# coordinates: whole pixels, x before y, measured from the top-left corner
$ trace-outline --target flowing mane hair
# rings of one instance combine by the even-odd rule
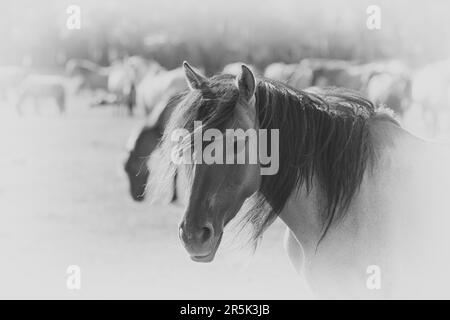
[[[322,240],[334,220],[342,217],[360,187],[366,169],[375,156],[374,147],[369,128],[371,119],[376,118],[393,122],[398,124],[390,114],[354,92],[342,89],[331,88],[301,91],[271,79],[258,78],[256,88],[256,109],[259,129],[279,129],[279,169],[276,175],[263,175],[260,187],[250,200],[251,206],[244,214],[243,223],[254,225],[252,240],[258,240],[264,231],[279,214],[293,192],[298,192],[303,185],[309,193],[313,186],[323,192],[326,202],[320,214],[323,225]],[[202,121],[202,129],[216,128],[222,131],[231,127],[235,116],[234,110],[239,98],[239,94],[234,75],[218,75],[211,78],[198,90],[186,92],[169,120],[162,142],[163,154],[169,155],[171,151],[170,133],[177,128],[185,128],[193,135],[194,121]],[[170,161],[163,161],[164,165],[174,166]]]

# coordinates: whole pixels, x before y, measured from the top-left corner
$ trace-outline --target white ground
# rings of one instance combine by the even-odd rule
[[[139,125],[140,119],[120,116],[110,108],[99,110],[88,110],[85,102],[78,99],[71,101],[68,113],[62,117],[54,113],[51,106],[44,106],[41,116],[29,111],[21,119],[8,107],[0,104],[0,298],[157,298],[208,298],[238,299],[243,298],[299,298],[310,297],[303,282],[290,265],[282,245],[283,225],[276,222],[266,234],[262,244],[252,257],[246,250],[236,251],[225,246],[221,247],[215,261],[210,264],[199,264],[191,261],[179,242],[177,236],[177,225],[182,214],[182,206],[132,202],[127,192],[127,182],[121,171],[121,163],[127,138],[132,129]],[[68,290],[66,284],[67,277],[66,270],[69,265],[81,266],[81,291]]]

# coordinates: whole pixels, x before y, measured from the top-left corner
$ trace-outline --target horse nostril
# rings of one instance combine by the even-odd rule
[[[212,236],[213,234],[213,232],[212,227],[204,227],[201,229],[200,238],[201,242],[204,243],[208,242]]]
[[[178,236],[180,240],[186,244],[193,246],[201,246],[210,242],[214,235],[214,231],[212,225],[207,225],[203,227],[198,227],[194,229],[190,229],[186,227],[186,224],[182,222],[179,226],[178,231]]]

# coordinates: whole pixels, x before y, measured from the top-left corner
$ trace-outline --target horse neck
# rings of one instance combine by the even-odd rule
[[[299,191],[292,194],[278,217],[283,221],[299,243],[301,244],[303,251],[307,260],[314,256],[323,231],[323,223],[319,214],[320,210],[320,204],[326,200],[321,191],[317,188],[313,188],[308,191],[304,185]]]
[[[426,148],[426,143],[413,136],[390,120],[375,116],[370,122],[370,137],[375,154],[374,159],[365,169],[364,176],[360,186],[343,218],[332,221],[331,225],[322,244],[323,226],[323,221],[321,213],[326,209],[324,205],[328,199],[320,186],[317,177],[313,177],[312,187],[308,191],[305,185],[300,187],[299,192],[293,192],[279,216],[293,233],[302,246],[307,259],[314,259],[318,252],[325,246],[328,254],[338,247],[349,245],[359,240],[358,230],[379,230],[380,224],[387,215],[372,207],[374,201],[373,193],[380,194],[389,188],[389,183],[396,174],[396,166],[405,166],[407,162],[417,157],[417,150],[422,147]],[[369,234],[365,235],[369,238],[374,235]],[[380,204],[380,211],[384,210]]]

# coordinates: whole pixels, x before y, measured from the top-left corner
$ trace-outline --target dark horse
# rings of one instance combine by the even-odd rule
[[[448,148],[419,139],[404,130],[388,111],[377,107],[361,96],[347,90],[330,89],[301,91],[268,79],[257,79],[245,65],[238,76],[222,75],[207,78],[197,73],[185,62],[185,72],[191,91],[187,93],[172,114],[166,129],[162,152],[167,155],[191,149],[199,145],[204,155],[221,143],[231,132],[244,131],[278,130],[280,136],[269,144],[272,151],[279,150],[279,170],[269,175],[261,174],[266,161],[259,153],[257,162],[222,164],[224,153],[218,153],[220,162],[209,163],[197,160],[183,164],[190,169],[191,185],[185,213],[179,229],[180,238],[192,259],[201,262],[212,261],[221,242],[224,227],[242,210],[244,220],[254,227],[253,239],[257,240],[277,216],[288,226],[287,250],[292,262],[305,276],[313,291],[325,297],[392,297],[449,296],[450,241],[448,233],[450,218],[447,199],[450,188],[450,153]],[[197,144],[195,136],[211,128],[218,137]],[[186,132],[186,140],[173,140],[173,132]],[[168,160],[160,162],[172,169],[181,163]],[[245,136],[245,154],[254,141]],[[237,156],[236,147],[225,155]],[[259,137],[257,148],[263,146]],[[271,145],[278,142],[278,150]]]
[[[179,101],[181,95],[175,95],[170,98],[168,102],[163,101],[163,109],[156,112],[146,125],[141,128],[136,138],[132,137],[131,139],[132,145],[129,146],[128,155],[124,165],[124,168],[129,180],[129,188],[132,198],[136,201],[140,201],[144,200],[147,183],[149,179],[150,171],[147,163],[151,155],[155,150],[159,144],[161,138],[167,121],[174,108]],[[176,185],[176,175],[174,175],[173,186],[172,202],[177,200]]]

